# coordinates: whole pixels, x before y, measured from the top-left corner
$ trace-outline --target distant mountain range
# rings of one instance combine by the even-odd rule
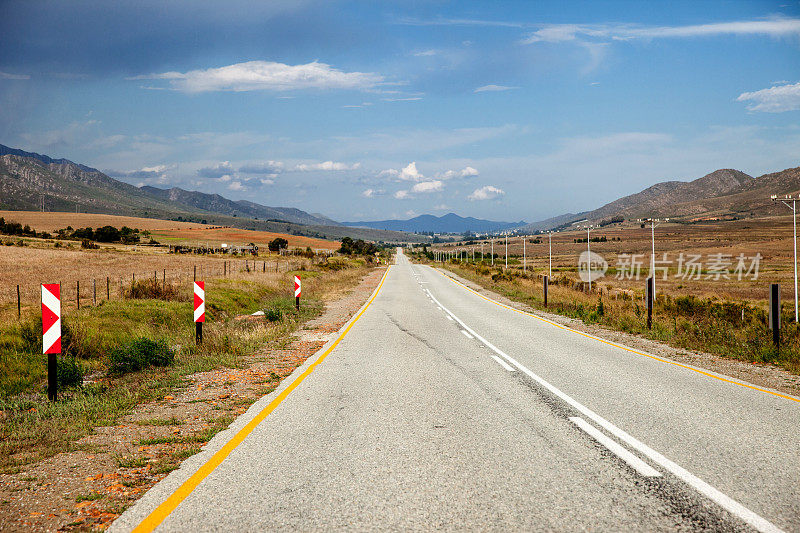
[[[593,223],[620,217],[627,219],[650,218],[671,218],[683,221],[751,217],[779,214],[785,214],[785,208],[770,200],[770,195],[797,194],[800,190],[800,168],[790,168],[783,171],[767,174],[754,178],[743,172],[732,169],[720,169],[690,182],[672,181],[658,183],[638,193],[623,197],[592,211],[566,214],[524,226],[523,231],[544,230],[567,226],[575,222],[584,220]]]
[[[422,215],[406,220],[363,221],[359,222],[341,222],[342,225],[354,227],[365,227],[378,229],[411,232],[464,233],[468,231],[478,233],[493,232],[516,228],[525,225],[525,221],[515,222],[498,222],[468,217],[462,217],[453,213],[449,213],[440,217],[432,215]]]
[[[76,211],[189,221],[326,238],[339,239],[345,236],[384,241],[404,241],[410,239],[407,234],[346,227],[322,215],[311,214],[296,208],[266,206],[243,200],[233,201],[218,195],[174,188],[136,187],[110,177],[96,169],[64,159],[57,159],[0,145],[0,210],[40,210],[69,212]]]

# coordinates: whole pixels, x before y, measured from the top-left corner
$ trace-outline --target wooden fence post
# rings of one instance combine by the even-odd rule
[[[107,276],[106,281],[107,279],[106,289],[107,287],[107,301],[110,300],[110,277]]]
[[[96,283],[96,279],[93,278],[93,306],[96,306],[97,304]]]
[[[19,320],[21,317],[21,303],[20,288],[19,284],[17,284],[16,289],[17,298],[18,318]]]
[[[80,307],[80,285],[78,280],[76,283],[76,298],[77,308],[79,311]]]

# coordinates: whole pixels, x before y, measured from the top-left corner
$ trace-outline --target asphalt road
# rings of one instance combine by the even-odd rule
[[[315,530],[475,530],[574,531],[773,530],[800,531],[800,403],[798,399],[752,388],[715,374],[672,364],[596,339],[487,300],[428,266],[412,265],[400,254],[370,304],[352,321],[345,335],[285,380],[281,388],[260,401],[204,449],[149,492],[114,523],[111,530],[208,531]]]

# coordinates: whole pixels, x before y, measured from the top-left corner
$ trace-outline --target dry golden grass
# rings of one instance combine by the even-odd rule
[[[266,251],[268,243],[278,237],[287,239],[290,248],[304,248],[309,247],[315,250],[335,250],[340,247],[340,243],[321,239],[262,231],[247,230],[225,227],[226,228],[209,227],[203,228],[193,227],[170,230],[158,230],[152,231],[153,237],[158,241],[165,244],[185,244],[208,243],[214,245],[225,243],[233,245],[241,245],[251,243],[258,245],[260,250]]]
[[[193,280],[195,265],[198,279],[220,277],[225,270],[224,262],[228,260],[234,275],[251,276],[255,273],[246,273],[246,264],[252,271],[255,259],[257,273],[262,273],[266,261],[266,272],[275,272],[277,261],[279,271],[286,272],[289,267],[295,268],[307,261],[299,257],[282,258],[274,255],[257,258],[234,258],[227,256],[209,256],[169,254],[163,249],[138,246],[104,247],[98,250],[81,250],[78,243],[72,243],[73,248],[35,247],[37,241],[32,240],[33,246],[0,246],[0,311],[16,312],[16,285],[20,285],[22,306],[38,306],[40,301],[40,283],[60,283],[62,287],[62,300],[64,306],[76,306],[77,283],[80,282],[82,305],[89,305],[93,298],[93,281],[96,285],[98,302],[106,298],[106,278],[109,278],[111,299],[119,297],[121,283],[128,287],[135,274],[136,280],[151,279],[155,276],[162,282],[166,269],[166,281],[173,283]],[[40,240],[42,247],[47,244]]]
[[[119,228],[126,226],[150,231],[157,230],[184,230],[202,228],[210,228],[215,226],[187,222],[169,221],[156,219],[99,214],[58,212],[16,211],[0,211],[0,216],[8,220],[30,225],[34,230],[51,232],[70,226],[74,228],[83,227],[89,227],[96,228],[109,225]]]
[[[663,224],[656,228],[656,258],[660,259],[665,252],[673,262],[666,280],[662,280],[662,271],[657,271],[657,291],[673,295],[717,296],[721,299],[763,301],[767,298],[769,283],[780,282],[784,301],[793,300],[793,252],[791,215],[754,220],[698,223],[693,225]],[[591,243],[591,251],[602,255],[612,268],[617,266],[620,254],[641,254],[642,269],[639,280],[617,280],[614,272],[599,281],[602,286],[643,292],[650,265],[651,228],[629,223],[622,227],[609,227],[592,230],[591,237],[622,238],[617,242]],[[758,279],[743,278],[740,282],[733,274],[729,279],[707,279],[705,272],[699,280],[677,278],[677,259],[680,254],[700,254],[704,269],[708,264],[708,255],[721,253],[731,256],[734,267],[739,253],[749,257],[762,254]],[[585,230],[554,234],[552,241],[554,275],[558,272],[568,273],[577,279],[577,265],[579,254],[587,249],[587,243],[573,243],[574,239],[587,237]],[[541,273],[548,269],[548,239],[546,234],[539,236],[541,244],[526,244],[527,268]],[[523,247],[521,238],[509,239],[510,267],[521,268]],[[458,249],[476,250],[476,259],[480,259],[480,244],[465,246],[437,246],[433,249],[453,250]],[[501,257],[494,262],[497,267],[503,265],[504,243],[503,238],[495,240],[494,252]],[[483,248],[488,256],[491,247],[487,244]]]

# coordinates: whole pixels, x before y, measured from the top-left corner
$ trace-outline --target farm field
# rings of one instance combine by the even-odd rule
[[[151,230],[153,238],[164,244],[180,244],[207,243],[217,245],[222,243],[233,244],[246,244],[251,242],[256,244],[266,252],[266,244],[278,237],[288,239],[290,248],[305,248],[309,247],[315,250],[336,250],[341,246],[338,242],[308,237],[253,230],[246,230],[235,228],[210,227],[198,227],[171,229],[159,229]]]
[[[0,210],[0,216],[9,221],[13,221],[29,225],[38,231],[52,232],[70,226],[74,228],[83,227],[91,227],[95,228],[110,225],[118,228],[125,226],[149,231],[158,230],[185,230],[205,228],[211,228],[215,226],[190,222],[172,221],[146,218],[86,213],[52,212],[24,211],[16,211]]]
[[[780,282],[783,302],[793,301],[793,252],[791,215],[759,219],[689,224],[663,223],[655,228],[655,253],[657,261],[663,261],[666,252],[666,262],[656,264],[656,285],[658,293],[737,300],[766,301],[769,283]],[[591,251],[600,255],[608,262],[609,270],[597,283],[600,287],[643,292],[650,267],[651,227],[641,228],[639,224],[626,223],[592,230],[591,238],[607,237],[607,242],[590,242]],[[552,239],[553,276],[562,273],[577,280],[578,255],[587,250],[586,234],[585,230],[554,233]],[[539,244],[526,243],[527,269],[546,274],[549,262],[547,234],[525,238],[541,240]],[[509,238],[509,268],[522,269],[523,242],[521,237]],[[752,273],[739,279],[735,271],[739,254],[744,254],[746,271],[752,264],[752,258],[760,254],[757,278]],[[479,261],[482,240],[475,244],[434,245],[429,249],[449,251],[457,250],[474,251]],[[496,268],[504,265],[504,238],[496,238],[494,245]],[[687,273],[686,263],[693,256],[699,256],[700,270]],[[630,267],[633,255],[640,266],[638,280]],[[722,254],[719,276],[712,270],[717,254]],[[490,244],[484,244],[483,248],[489,262]],[[682,253],[684,261],[679,273],[679,260]],[[585,239],[577,244],[574,239]]]

